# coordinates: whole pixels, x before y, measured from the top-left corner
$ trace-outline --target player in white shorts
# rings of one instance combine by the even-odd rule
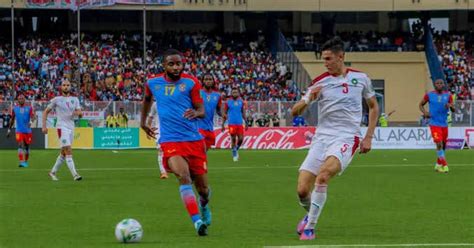
[[[317,101],[319,110],[319,122],[308,153],[299,170],[298,184],[297,188],[300,204],[308,213],[298,225],[297,230],[301,240],[311,240],[315,238],[315,227],[326,200],[328,183],[337,174],[341,174],[349,165],[355,152],[360,148],[360,153],[366,153],[370,151],[373,136],[378,117],[378,106],[374,91],[370,80],[366,74],[344,66],[344,55],[343,44],[339,37],[335,37],[325,43],[322,47],[322,58],[325,62],[326,72],[314,79],[302,100],[295,104],[292,110],[292,115],[300,115],[312,101]],[[360,143],[361,132],[360,127],[362,116],[362,97],[366,100],[369,107],[369,123],[366,135]]]
[[[80,118],[82,117],[82,113],[79,101],[77,97],[71,96],[71,85],[68,80],[64,80],[61,85],[62,95],[53,98],[45,110],[42,117],[42,130],[45,135],[48,131],[46,124],[47,116],[53,109],[57,117],[57,128],[59,143],[61,148],[59,156],[57,158],[56,162],[49,173],[52,180],[57,181],[58,179],[56,173],[65,161],[75,181],[79,181],[83,178],[77,173],[72,155],[72,147],[71,147],[74,137],[74,119],[76,116]]]
[[[157,151],[158,155],[157,159],[160,172],[160,179],[167,179],[168,175],[166,170],[163,165],[163,161],[161,148],[159,143],[160,133],[160,125],[159,118],[157,110],[156,102],[154,102],[151,108],[150,112],[148,116],[147,125],[151,127],[153,122],[154,121],[155,121],[155,125],[156,143]]]

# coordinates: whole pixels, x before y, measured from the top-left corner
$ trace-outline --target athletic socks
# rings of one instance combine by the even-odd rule
[[[66,163],[70,171],[73,176],[74,177],[78,175],[77,171],[76,171],[74,162],[72,156],[73,155],[66,155]]]
[[[56,173],[65,160],[65,159],[66,158],[61,155],[60,154],[57,158],[57,159],[51,171],[52,173]]]
[[[160,171],[160,173],[166,173],[166,171],[163,165],[163,156],[161,152],[160,152],[157,157],[159,169]]]
[[[20,162],[24,162],[25,161],[24,158],[25,152],[23,148],[18,148],[18,157]]]
[[[198,205],[196,199],[196,197],[192,188],[192,185],[188,184],[184,185],[180,185],[179,189],[182,200],[193,222],[194,223],[202,219],[201,218],[199,212]]]
[[[444,166],[448,165],[447,164],[445,156],[445,151],[443,150],[437,150],[437,154],[439,163],[440,164]]]
[[[327,185],[316,185],[316,186],[311,196],[311,204],[310,209],[308,215],[308,222],[305,228],[306,229],[314,229],[326,201],[327,193]]]

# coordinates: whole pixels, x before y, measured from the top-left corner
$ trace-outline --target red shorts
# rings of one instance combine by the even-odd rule
[[[436,143],[444,142],[445,143],[447,142],[448,134],[448,127],[432,126],[430,126],[431,133],[433,138],[433,141]]]
[[[201,129],[199,129],[199,131],[204,138],[205,144],[207,149],[210,149],[215,143],[215,135],[214,131],[210,131]]]
[[[163,163],[164,167],[167,171],[171,171],[168,165],[168,159],[175,156],[180,156],[187,160],[189,168],[191,175],[201,175],[207,173],[207,160],[206,153],[205,144],[203,140],[198,141],[182,142],[172,142],[160,143],[163,154]]]
[[[23,142],[28,145],[32,143],[32,133],[18,133],[17,131],[16,135],[16,139],[17,143],[19,143]]]
[[[233,136],[236,135],[242,135],[244,134],[244,130],[243,125],[230,125],[228,126],[229,130],[229,134]]]

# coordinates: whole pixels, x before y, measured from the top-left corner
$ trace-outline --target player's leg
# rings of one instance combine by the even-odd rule
[[[325,204],[327,196],[327,190],[328,184],[331,178],[341,171],[341,164],[338,158],[333,156],[329,156],[322,165],[316,180],[314,189],[311,195],[311,202],[310,209],[308,213],[308,221],[305,227],[303,232],[300,237],[301,240],[310,240],[315,238],[314,229],[317,222]]]
[[[443,158],[441,161],[442,165],[441,169],[439,171],[444,173],[448,173],[449,171],[448,165],[446,157],[446,147],[448,136],[448,127],[443,127],[442,130],[442,142],[441,140],[442,145],[441,149],[442,149],[444,157]]]
[[[18,143],[18,151],[19,167],[27,167],[27,165],[25,163],[25,144],[22,136],[20,139]],[[19,135],[21,136],[21,134]]]
[[[168,177],[167,171],[166,170],[163,165],[163,154],[159,145],[157,145],[157,159],[158,165],[160,172],[160,179],[167,179]]]
[[[180,185],[179,189],[182,200],[185,206],[187,211],[190,216],[193,223],[198,232],[198,234],[202,236],[207,234],[207,226],[203,222],[200,215],[196,198],[192,186],[192,181],[191,176],[189,170],[188,162],[181,156],[173,156],[167,159],[167,164],[170,169],[176,176],[178,180]]]
[[[203,222],[207,225],[209,226],[211,223],[211,213],[209,205],[209,202],[211,194],[211,190],[209,186],[208,185],[208,179],[207,174],[203,174],[199,175],[194,175],[193,178],[194,184],[199,195],[199,206],[201,213]]]
[[[297,194],[299,199],[299,203],[305,211],[305,215],[297,225],[297,233],[300,234],[303,232],[306,225],[308,221],[308,213],[310,209],[311,203],[311,193],[313,189],[316,178],[319,172],[320,168],[323,163],[324,156],[325,150],[325,144],[321,141],[312,143],[307,155],[300,167],[299,171],[297,189]]]
[[[74,160],[73,161],[72,149],[70,145],[68,146],[63,147],[63,148],[64,151],[66,164],[71,173],[72,176],[75,181],[79,181],[83,179],[82,178],[78,173],[76,170]]]
[[[60,152],[56,160],[56,161],[51,170],[48,174],[54,182],[59,180],[56,174],[59,169],[65,161],[65,154],[62,148],[61,148]]]
[[[233,160],[234,162],[238,161],[237,144],[238,138],[236,134],[231,134],[231,144]]]
[[[433,141],[436,145],[437,161],[435,165],[435,171],[440,172],[441,172],[442,167],[445,155],[443,148],[442,137],[441,127],[434,126],[430,126],[430,130],[432,135]]]
[[[29,133],[28,135],[27,133],[24,141],[25,147],[25,162],[28,167],[28,163],[30,151],[30,145],[32,142],[32,133]]]

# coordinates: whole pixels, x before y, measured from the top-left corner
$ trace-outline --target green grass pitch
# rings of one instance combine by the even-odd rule
[[[213,222],[207,237],[198,237],[180,199],[175,178],[160,181],[154,150],[97,151],[75,150],[75,165],[85,180],[78,182],[73,181],[65,164],[61,169],[58,182],[51,181],[47,174],[57,155],[58,150],[32,150],[29,168],[18,168],[16,150],[1,150],[0,155],[0,248],[62,247],[135,247],[253,247],[276,246],[363,244],[433,244],[474,243],[474,150],[447,151],[451,171],[448,175],[433,172],[434,150],[377,150],[365,155],[357,155],[350,166],[343,175],[334,179],[328,189],[328,199],[318,225],[318,239],[310,242],[300,242],[295,232],[296,224],[305,213],[298,204],[295,190],[298,168],[308,151],[241,151],[241,161],[237,163],[232,162],[230,151],[209,151],[209,175],[212,192],[211,206],[213,213]],[[136,218],[144,227],[144,237],[140,244],[124,245],[115,241],[114,232],[115,225],[123,218]]]

